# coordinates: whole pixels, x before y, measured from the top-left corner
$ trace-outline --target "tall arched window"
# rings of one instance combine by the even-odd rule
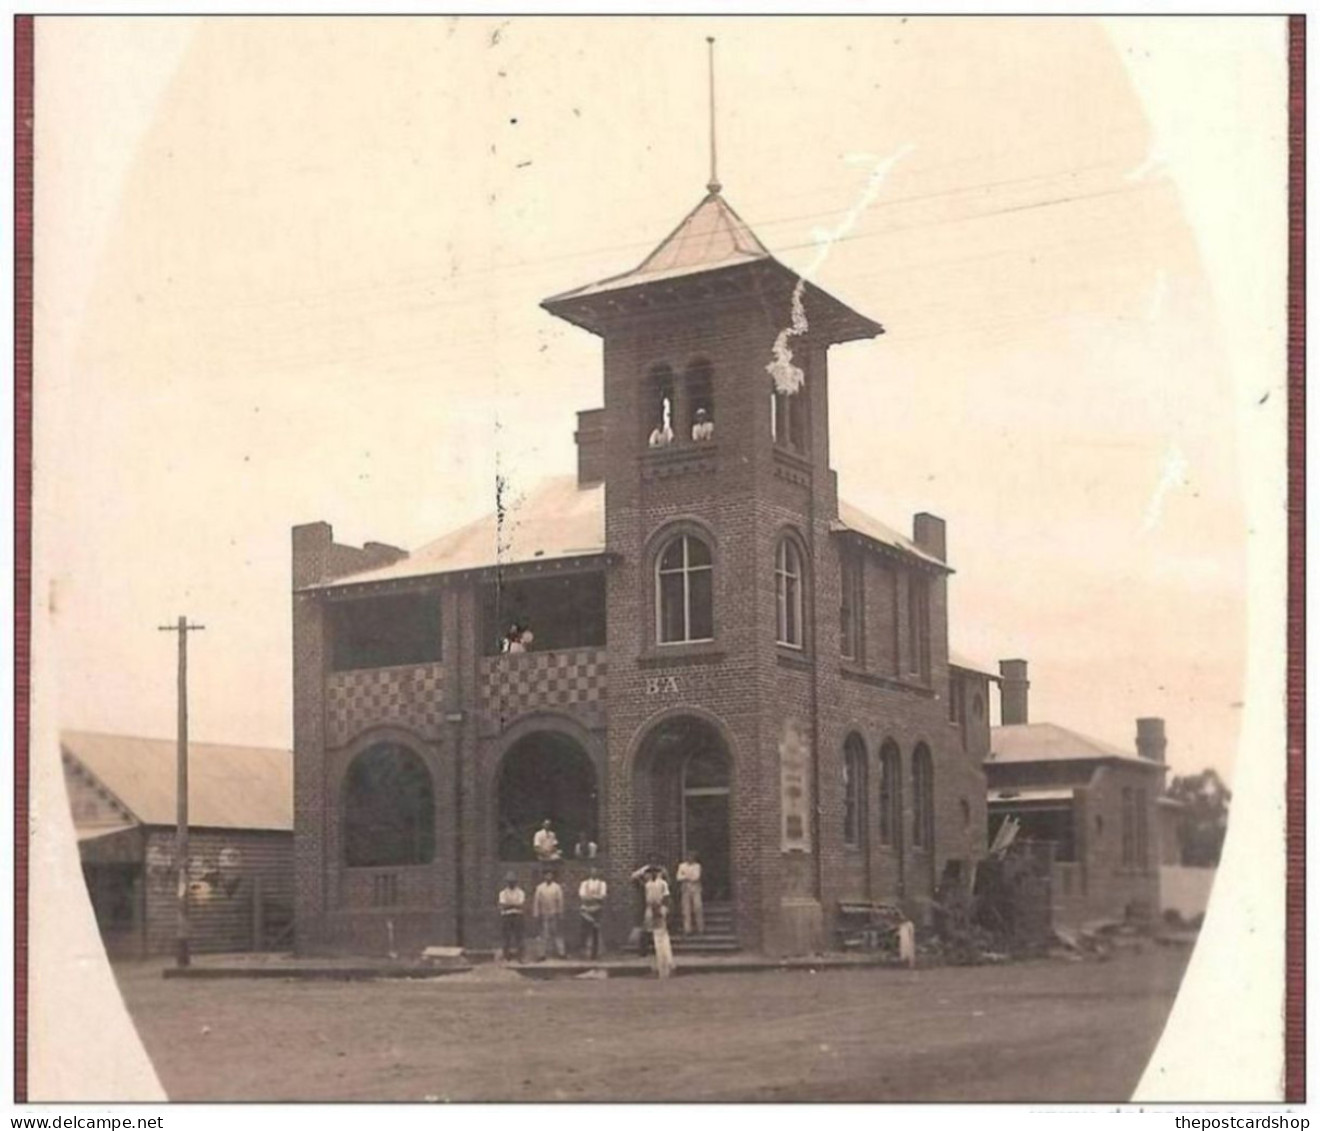
[[[713,621],[713,563],[709,546],[696,536],[684,534],[675,537],[665,544],[656,560],[656,636],[659,644],[670,644],[712,640],[714,636]]]
[[[344,857],[347,867],[402,866],[429,863],[435,855],[434,799],[431,775],[419,754],[398,743],[379,743],[356,756],[346,775],[344,798]]]
[[[894,846],[902,841],[902,791],[901,758],[899,747],[890,739],[883,745],[880,756],[879,823],[880,843]]]
[[[849,846],[865,847],[867,821],[865,815],[867,764],[865,745],[859,735],[853,733],[848,736],[844,746],[843,769],[844,799],[844,843]]]
[[[930,749],[922,742],[914,751],[912,767],[914,813],[912,836],[913,847],[932,848],[934,840],[934,798],[933,767]]]
[[[780,540],[776,550],[775,574],[777,609],[777,640],[779,644],[795,648],[803,648],[803,573],[802,556],[796,544],[791,538],[785,537]]]

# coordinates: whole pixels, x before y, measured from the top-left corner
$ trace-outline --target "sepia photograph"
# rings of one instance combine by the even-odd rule
[[[28,26],[32,90],[32,562],[24,1095],[33,1102],[974,1103],[1283,1102],[1290,24],[1286,16],[615,16],[38,16]]]

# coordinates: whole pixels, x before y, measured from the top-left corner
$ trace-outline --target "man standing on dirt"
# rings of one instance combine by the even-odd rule
[[[677,868],[676,879],[680,887],[684,935],[693,934],[693,923],[695,919],[697,934],[704,934],[704,914],[702,898],[702,871],[698,856],[695,852],[689,852],[688,856]]]
[[[607,884],[600,875],[600,870],[594,866],[590,869],[588,878],[582,881],[579,888],[580,914],[582,922],[584,955],[594,960],[600,957],[601,936],[600,938],[603,909],[607,894]]]
[[[511,871],[505,878],[505,886],[499,891],[498,902],[500,913],[503,948],[502,952],[504,960],[509,961],[516,955],[519,962],[524,960],[524,910],[526,897],[524,891],[518,883],[516,875]]]
[[[542,959],[551,957],[552,953],[561,958],[565,957],[562,923],[564,904],[563,890],[551,869],[545,869],[541,884],[536,888],[533,899],[532,917],[540,920],[542,935]]]

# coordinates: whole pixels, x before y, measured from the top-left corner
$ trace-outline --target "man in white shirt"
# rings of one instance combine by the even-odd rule
[[[551,821],[547,818],[533,836],[533,849],[538,859],[542,861],[552,861],[561,859],[561,854],[559,850],[557,836],[553,830]]]
[[[695,852],[690,852],[686,860],[679,864],[676,874],[676,878],[680,888],[681,895],[684,935],[691,934],[694,918],[697,926],[697,933],[704,934],[704,913],[702,899],[702,871],[698,856]]]
[[[534,892],[532,914],[534,919],[540,920],[542,936],[542,958],[549,958],[553,954],[561,958],[565,957],[562,923],[564,904],[563,890],[551,870],[547,869],[543,874],[543,879]]]
[[[691,432],[692,440],[696,442],[703,442],[713,439],[714,433],[714,425],[704,408],[698,408],[694,415],[694,421]]]
[[[516,875],[511,872],[506,875],[505,886],[499,891],[498,904],[500,913],[503,944],[503,956],[506,961],[512,960],[516,953],[518,961],[522,961],[524,956],[524,910],[526,898],[525,892],[518,883]]]
[[[644,912],[639,938],[639,952],[642,957],[646,957],[654,946],[652,934],[656,920],[663,911],[664,906],[669,897],[669,887],[663,868],[649,864],[639,867],[631,876],[632,881],[642,884]]]
[[[580,915],[582,922],[584,955],[595,960],[600,957],[601,938],[600,934],[604,906],[607,895],[607,884],[601,876],[599,869],[593,866],[589,872],[588,878],[582,881],[579,887]]]

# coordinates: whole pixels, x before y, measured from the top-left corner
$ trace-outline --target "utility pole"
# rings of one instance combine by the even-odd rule
[[[177,748],[176,866],[177,874],[177,911],[176,962],[179,967],[187,967],[190,963],[190,929],[187,900],[188,886],[188,727],[187,704],[187,640],[189,632],[202,630],[206,626],[188,623],[187,616],[180,616],[175,625],[160,626],[159,631],[178,632],[177,695],[178,703]]]

